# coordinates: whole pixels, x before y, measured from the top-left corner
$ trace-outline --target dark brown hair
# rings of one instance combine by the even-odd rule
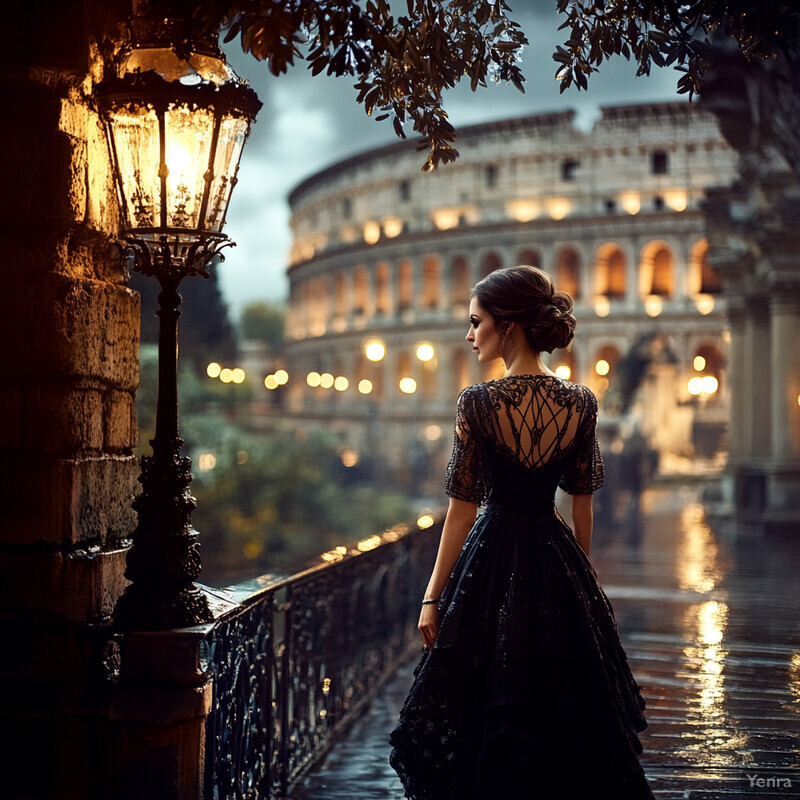
[[[537,267],[527,266],[515,266],[494,271],[475,285],[472,294],[497,325],[507,321],[517,323],[522,329],[531,348],[536,352],[550,352],[554,349],[566,347],[572,340],[577,321],[572,313],[573,300],[567,293],[555,291],[555,285],[547,273]]]

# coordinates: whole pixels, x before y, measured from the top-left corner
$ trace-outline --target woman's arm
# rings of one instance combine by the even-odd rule
[[[571,510],[572,516],[573,529],[576,539],[588,558],[590,555],[590,548],[593,524],[592,498],[592,494],[576,494],[572,496],[572,506]]]
[[[438,599],[445,587],[460,552],[477,515],[477,504],[451,498],[443,527],[435,564],[424,597],[426,599]],[[422,605],[418,626],[426,648],[431,648],[435,640],[438,626],[438,617],[437,604]]]

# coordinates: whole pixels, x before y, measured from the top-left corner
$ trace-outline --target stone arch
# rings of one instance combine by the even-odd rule
[[[334,280],[334,295],[335,311],[338,317],[345,317],[347,313],[347,275],[343,270],[336,273]]]
[[[625,296],[627,285],[627,261],[624,251],[617,243],[605,243],[598,248],[595,261],[595,294],[611,298],[621,298]]]
[[[428,255],[423,259],[422,266],[422,288],[420,300],[420,307],[428,309],[432,309],[438,307],[441,291],[440,282],[440,261],[438,257],[434,255]]]
[[[413,301],[413,264],[409,259],[403,259],[398,266],[397,279],[397,305],[400,310],[411,308]]]
[[[366,267],[360,265],[355,268],[353,275],[353,312],[356,314],[365,314],[368,306],[369,298],[369,292],[368,279]]]
[[[557,290],[567,292],[573,299],[577,299],[581,296],[580,277],[580,256],[576,249],[571,247],[565,247],[558,251],[556,258],[555,275],[555,281]]]
[[[532,266],[541,267],[541,257],[539,251],[534,248],[523,248],[518,253],[517,260],[517,264]]]
[[[456,255],[451,262],[450,301],[452,306],[462,305],[468,303],[470,290],[470,282],[469,263],[467,257],[460,255]]]
[[[481,278],[485,277],[494,271],[503,267],[502,257],[496,251],[490,251],[483,256],[481,263]]]
[[[385,263],[381,262],[376,265],[375,272],[375,280],[376,286],[375,291],[376,313],[380,315],[387,316],[391,314],[391,310],[390,267]]]
[[[672,297],[675,293],[675,257],[671,247],[661,240],[655,240],[647,243],[642,250],[639,271],[639,289],[642,297],[654,295],[661,297]]]

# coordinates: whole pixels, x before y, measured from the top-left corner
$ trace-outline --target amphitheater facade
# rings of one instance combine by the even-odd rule
[[[369,461],[385,479],[435,492],[450,452],[455,401],[462,387],[502,375],[502,363],[480,366],[465,339],[470,286],[496,268],[523,263],[541,266],[575,299],[578,330],[571,349],[552,353],[549,364],[562,375],[592,387],[600,400],[607,446],[619,450],[634,429],[661,455],[662,468],[724,453],[728,397],[726,370],[728,339],[720,280],[709,264],[702,202],[706,188],[731,183],[737,158],[721,137],[714,118],[693,103],[673,103],[607,107],[590,132],[576,128],[572,111],[474,125],[459,132],[459,160],[430,174],[419,171],[423,160],[412,144],[400,143],[363,153],[333,165],[302,182],[290,195],[293,241],[288,272],[290,281],[285,358],[290,380],[283,388],[283,418],[339,432],[345,464]]]

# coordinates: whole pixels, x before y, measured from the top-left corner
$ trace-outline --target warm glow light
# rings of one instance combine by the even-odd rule
[[[539,216],[541,209],[540,204],[537,200],[522,199],[510,201],[507,205],[507,211],[508,215],[517,221],[525,223],[532,220]]]
[[[715,394],[718,390],[718,379],[710,374],[705,376],[695,376],[689,379],[687,383],[687,389],[690,395],[697,396],[702,394],[709,395]]]
[[[609,374],[610,369],[610,365],[608,361],[604,359],[601,359],[596,362],[595,367],[595,371],[597,375],[601,376],[605,376]]]
[[[367,552],[375,549],[380,546],[382,542],[381,537],[377,535],[373,535],[357,543],[357,549],[361,552]]]
[[[383,222],[383,229],[384,233],[387,238],[395,238],[403,231],[403,223],[401,219],[394,217],[386,218]]]
[[[424,342],[416,348],[416,355],[419,360],[423,362],[429,362],[435,357],[435,350],[433,346]]]
[[[408,394],[412,394],[416,392],[417,388],[417,383],[413,378],[409,377],[403,377],[399,382],[399,387],[402,392]]]
[[[640,211],[641,207],[641,199],[638,192],[627,192],[620,195],[619,199],[621,207],[629,214],[634,215]]]
[[[270,374],[265,377],[264,382],[265,387],[270,390],[273,390],[277,388],[279,384],[274,374]]]
[[[428,441],[437,441],[441,437],[442,433],[442,429],[439,425],[435,424],[430,424],[425,427],[424,433],[425,437]]]
[[[644,298],[644,305],[646,314],[651,317],[655,317],[659,315],[663,308],[663,302],[661,297],[657,295],[649,295]]]
[[[239,384],[243,383],[246,377],[246,374],[244,370],[240,368],[236,368],[232,370],[231,377],[232,383]]]
[[[218,378],[220,374],[222,369],[220,364],[216,362],[212,362],[208,364],[206,371],[209,378]]]
[[[233,379],[233,372],[230,368],[225,368],[220,371],[219,379],[224,383],[231,383]]]
[[[320,374],[320,386],[325,389],[333,388],[334,382],[334,376],[328,372]]]
[[[340,457],[343,465],[348,468],[354,467],[359,462],[359,455],[357,451],[350,448],[348,448],[341,451]]]
[[[367,379],[361,379],[358,384],[358,391],[362,394],[366,395],[371,393],[373,389],[373,385],[371,381]]]
[[[459,220],[459,214],[457,209],[441,209],[434,212],[432,216],[434,224],[438,230],[448,230],[457,227]]]
[[[341,561],[347,553],[347,548],[344,546],[339,546],[320,555],[320,559],[329,563]]]
[[[674,211],[681,212],[685,210],[688,204],[687,193],[685,190],[676,189],[665,192],[663,196],[665,204]]]
[[[354,242],[357,239],[358,233],[356,229],[350,226],[343,228],[340,231],[339,237],[342,242],[346,244]]]
[[[349,386],[349,380],[343,376],[339,376],[334,379],[333,388],[337,391],[344,392]]]
[[[699,372],[705,369],[706,364],[706,360],[703,356],[697,355],[693,358],[693,368]]]
[[[379,223],[369,221],[364,224],[363,233],[363,238],[366,243],[371,245],[376,243],[380,240],[381,230]]]
[[[564,380],[569,380],[571,376],[571,368],[567,365],[560,365],[556,367],[555,372],[556,376]]]
[[[211,453],[201,453],[198,459],[198,468],[202,471],[208,471],[215,468],[217,461],[215,455]]]
[[[597,387],[596,387],[599,392],[605,392],[609,387],[610,383],[608,379],[603,377],[598,380]]]
[[[385,345],[379,341],[368,342],[364,350],[367,359],[373,362],[377,362],[382,360],[386,353]]]
[[[610,312],[610,301],[606,296],[600,295],[595,298],[594,309],[597,316],[602,317],[608,316]]]
[[[708,315],[714,310],[715,304],[715,299],[712,295],[706,294],[698,294],[695,299],[695,304],[698,311],[701,315]]]
[[[306,380],[309,387],[315,388],[320,386],[321,377],[318,372],[313,371],[308,373]]]
[[[430,527],[434,524],[435,521],[434,516],[428,513],[424,513],[419,516],[417,520],[417,526],[421,529],[426,529]]]
[[[549,198],[546,202],[547,215],[554,220],[560,220],[567,216],[571,210],[572,206],[569,200],[562,198]]]
[[[288,372],[283,369],[279,369],[274,373],[274,377],[278,385],[284,385],[288,382],[289,378]]]

